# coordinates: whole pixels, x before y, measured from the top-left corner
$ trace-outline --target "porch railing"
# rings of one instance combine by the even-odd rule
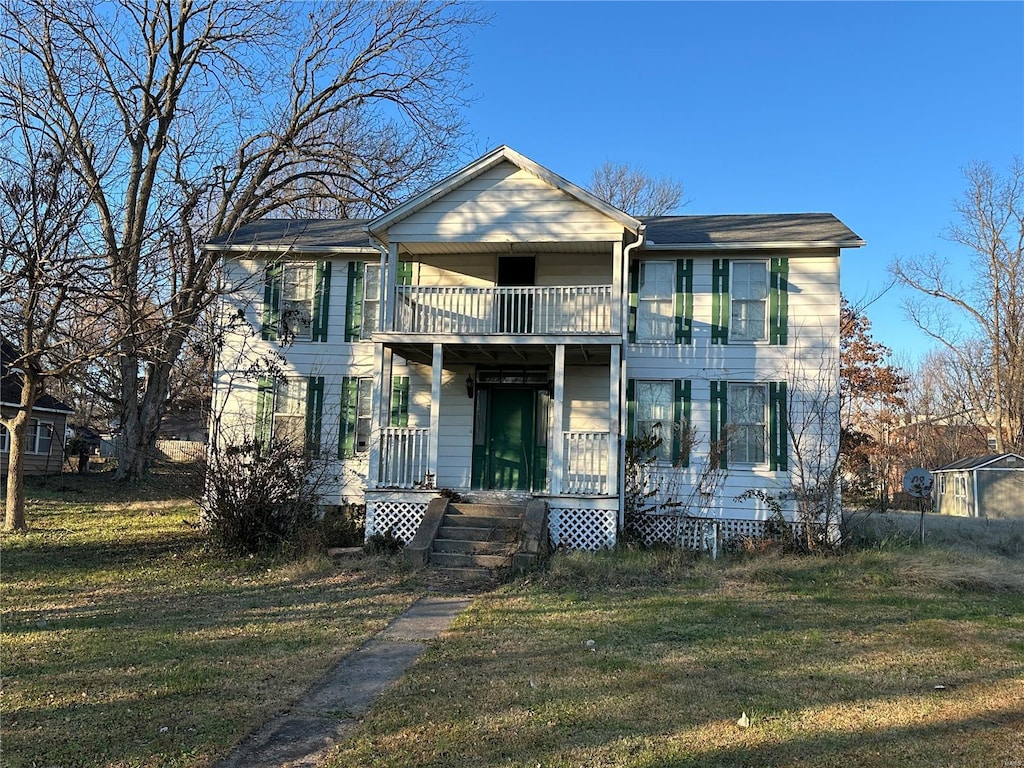
[[[394,331],[403,333],[473,335],[524,334],[546,335],[611,333],[612,285],[584,285],[579,286],[521,287],[411,286],[396,286]]]
[[[380,469],[380,487],[410,489],[423,483],[428,469],[428,428],[406,428],[391,427],[382,429],[381,438]]]
[[[570,494],[608,494],[608,476],[610,436],[608,432],[566,431],[563,435],[563,492]]]

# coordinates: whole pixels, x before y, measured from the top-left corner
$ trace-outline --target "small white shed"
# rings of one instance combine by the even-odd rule
[[[936,511],[942,514],[972,517],[999,518],[1024,518],[1024,457],[1014,453],[1004,453],[958,460],[934,470]]]

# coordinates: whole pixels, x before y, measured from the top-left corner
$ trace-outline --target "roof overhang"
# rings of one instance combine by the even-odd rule
[[[643,245],[644,251],[655,250],[751,250],[775,249],[798,250],[827,249],[840,248],[857,248],[865,246],[866,242],[862,240],[852,241],[760,241],[715,243],[652,243],[646,240]]]

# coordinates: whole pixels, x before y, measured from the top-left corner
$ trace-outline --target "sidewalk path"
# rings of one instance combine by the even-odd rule
[[[245,739],[228,757],[216,764],[216,768],[314,768],[336,741],[350,733],[383,691],[399,679],[425,649],[427,642],[449,628],[455,617],[470,604],[472,598],[432,596],[421,598],[380,633],[345,658],[286,712],[276,717]]]

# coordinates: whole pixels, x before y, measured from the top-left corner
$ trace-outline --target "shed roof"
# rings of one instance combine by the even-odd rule
[[[1024,457],[1015,453],[1005,453],[1001,454],[993,454],[977,457],[971,457],[958,460],[933,470],[933,472],[960,471],[979,469],[987,467],[993,464],[1001,462],[1011,458],[1022,463],[1021,467],[1009,467],[1014,468],[1024,469]]]

